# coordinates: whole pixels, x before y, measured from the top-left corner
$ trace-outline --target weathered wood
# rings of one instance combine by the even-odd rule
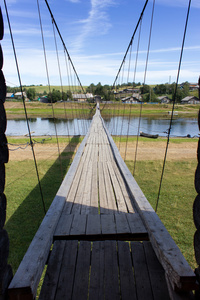
[[[5,223],[6,217],[6,210],[7,202],[5,194],[0,194],[0,229],[3,229]]]
[[[99,242],[97,241],[93,243],[92,253],[91,262],[91,269],[90,282],[89,295],[89,299],[94,300],[92,299],[100,300],[104,300],[104,283],[105,271],[104,252],[104,242]]]
[[[51,252],[50,258],[49,260],[47,269],[42,287],[40,294],[39,300],[54,300],[55,298],[56,293],[61,269],[65,247],[65,241],[55,241],[54,244],[53,249]]]
[[[14,277],[9,286],[8,292],[11,299],[23,299],[25,293],[27,298],[34,299],[37,289],[38,284],[46,262],[49,252],[51,246],[53,241],[53,236],[68,194],[81,158],[83,149],[85,146],[89,133],[89,130],[87,135],[86,135],[77,152],[65,178],[62,183],[47,213],[42,222],[25,255]]]
[[[104,125],[105,130],[107,134],[109,140],[117,163],[133,197],[135,200],[135,205],[142,219],[144,224],[148,231],[150,240],[156,254],[158,258],[173,284],[174,288],[177,287],[182,290],[187,290],[196,289],[196,277],[194,273],[177,246],[171,237],[161,221],[149,203],[136,182],[126,165],[121,157],[117,148],[113,140]]]
[[[72,223],[74,216],[73,214],[67,214],[69,215],[63,214],[62,214],[60,218],[57,226],[55,230],[54,237],[54,239],[59,239],[61,238],[69,235],[71,230],[72,224]]]
[[[103,166],[102,162],[100,162],[98,163],[99,179],[99,195],[100,207],[100,211],[102,214],[107,213],[108,213],[107,204],[107,199],[105,187],[105,183],[103,171]]]
[[[148,299],[149,300],[153,299],[153,296],[149,279],[148,269],[147,266],[146,259],[142,243],[136,242],[131,242],[131,251],[133,263],[136,287],[138,299],[144,300]]]
[[[200,194],[200,163],[198,163],[195,174],[195,188],[197,193]]]
[[[73,288],[74,282],[74,276],[75,274],[78,251],[78,241],[66,241],[65,244],[65,248],[62,262],[61,271],[59,276],[59,280],[57,288],[55,300],[59,300],[63,299],[70,300],[72,299]]]
[[[146,229],[138,213],[130,214],[130,213],[125,215],[127,219],[130,229],[131,233],[133,234],[137,234],[137,233],[141,234],[145,234],[143,235],[148,236],[147,230]]]
[[[200,265],[200,229],[196,230],[194,237],[194,243],[195,257],[198,265]]]
[[[105,254],[105,300],[116,299],[120,299],[119,285],[118,280],[118,270],[117,255],[116,242],[114,241],[105,241],[104,244],[105,250],[104,248]]]
[[[114,215],[101,215],[101,220],[102,234],[115,234],[116,232],[116,226],[115,222]]]
[[[131,232],[130,229],[129,225],[127,221],[126,215],[124,214],[115,214],[116,228],[118,234],[129,234]]]
[[[75,214],[72,222],[70,233],[70,235],[84,235],[86,233],[86,229],[87,215]]]
[[[193,206],[193,217],[194,223],[197,229],[200,229],[200,195],[198,194],[195,199]]]
[[[82,242],[81,240],[79,247],[77,262],[75,275],[72,299],[76,300],[79,299],[87,299],[88,294],[89,278],[90,263],[91,247],[91,243],[89,242]]]
[[[129,243],[127,242],[122,242],[118,241],[119,266],[120,280],[121,299],[128,300],[128,299],[132,300],[137,299],[135,286],[134,277],[132,266],[131,253],[130,255]]]
[[[147,264],[150,281],[153,294],[155,300],[161,300],[159,299],[166,300],[170,300],[167,285],[165,281],[165,274],[164,270],[160,264],[154,252],[150,243],[148,242],[143,242]]]
[[[87,222],[86,235],[100,235],[101,233],[101,224],[100,215],[96,214],[95,215],[89,214],[87,217]]]
[[[7,125],[6,111],[5,110],[4,105],[2,101],[0,101],[0,131],[1,133],[5,133]]]
[[[0,93],[0,100],[4,103],[6,99],[6,91],[7,91],[6,87],[5,78],[2,70],[0,70],[0,88],[1,86]]]

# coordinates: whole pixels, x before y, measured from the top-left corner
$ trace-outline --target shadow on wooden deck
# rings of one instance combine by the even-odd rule
[[[24,200],[22,204],[19,206],[15,212],[7,222],[6,225],[6,229],[9,235],[10,243],[10,248],[9,263],[12,265],[14,273],[17,269],[32,240],[42,221],[44,217],[44,213],[39,187],[38,183],[34,188]],[[61,184],[62,180],[59,157],[57,158],[53,164],[49,169],[41,180],[41,185],[43,193],[46,209],[48,209],[56,194]],[[62,166],[63,174],[67,174],[66,173],[71,163],[71,161],[75,148],[80,141],[80,136],[73,136],[69,144],[65,148],[61,154],[62,160]],[[68,153],[66,157],[66,152]],[[8,201],[9,206],[9,198]]]

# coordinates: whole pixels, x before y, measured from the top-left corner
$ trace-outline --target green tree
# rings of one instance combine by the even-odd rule
[[[29,88],[29,90],[28,88],[26,92],[28,99],[33,100],[35,99],[36,95],[35,89],[33,88]]]

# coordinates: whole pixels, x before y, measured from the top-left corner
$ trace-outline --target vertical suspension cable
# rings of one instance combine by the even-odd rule
[[[68,82],[69,91],[71,94],[72,95],[70,80],[69,76],[68,63],[67,58],[67,54],[65,50],[65,47],[64,49],[65,65],[66,67]],[[70,105],[71,103],[70,107],[71,105],[72,119],[74,120],[73,108],[72,104],[72,100],[70,98]],[[73,122],[74,128],[74,136],[75,134],[75,122]]]
[[[153,22],[154,12],[155,4],[155,0],[153,2],[153,4],[151,20],[150,30],[149,37],[148,47],[146,61],[144,76],[144,80],[143,87],[145,86],[146,80],[147,69],[149,56],[151,40],[152,30]],[[137,138],[136,144],[135,157],[134,164],[133,175],[134,177],[135,171],[137,158],[138,144],[139,140],[139,136],[141,120],[142,111],[143,105],[143,101],[141,101],[140,107],[140,111],[138,127]]]
[[[160,182],[159,187],[158,195],[156,204],[156,208],[155,210],[157,213],[157,211],[160,195],[162,183],[165,167],[167,156],[168,149],[170,137],[172,125],[174,112],[176,96],[177,92],[178,85],[180,72],[182,60],[183,53],[185,41],[187,29],[188,22],[190,10],[191,2],[191,0],[189,0],[189,1],[185,26],[183,37],[181,50],[179,63],[177,75],[175,90],[174,94],[172,110],[170,121],[170,124],[167,137],[167,141],[166,148],[165,152],[163,165]]]
[[[138,40],[137,49],[136,56],[135,65],[134,72],[133,83],[135,83],[136,75],[137,66],[138,58],[139,51],[140,41],[141,33],[142,23],[142,19],[141,17],[139,32]],[[127,136],[129,135],[130,122],[131,114],[131,108],[129,114],[128,125]],[[126,148],[125,157],[124,161],[125,160],[126,160],[127,149],[128,139],[127,137]]]
[[[7,8],[6,0],[4,0],[4,2],[6,13],[11,39],[14,55],[16,67],[17,69],[18,78],[20,86],[20,90],[22,95],[23,104],[26,120],[29,135],[30,143],[31,147],[34,161],[36,173],[37,174],[38,184],[40,192],[42,202],[43,206],[44,213],[46,214],[46,209],[43,194],[40,180],[38,168],[36,158],[34,149],[32,139],[28,117],[25,101],[24,95],[23,92],[21,79],[18,61],[13,37],[12,32],[9,16]]]
[[[45,44],[44,39],[43,29],[42,24],[41,14],[40,11],[39,0],[37,0],[37,4],[39,17],[40,25],[42,40],[43,48],[45,63],[46,72],[48,84],[48,86],[50,98],[52,110],[53,119],[54,121],[54,125],[56,137],[58,153],[60,163],[61,175],[62,179],[63,177],[63,173],[61,157],[59,143],[58,138],[57,129],[55,121],[55,116],[53,104],[52,98],[52,94],[50,85],[50,81],[48,67],[46,52]]]
[[[57,61],[59,74],[61,89],[63,102],[64,103],[65,119],[67,120],[66,110],[64,98],[64,93],[63,84],[61,72],[60,61],[58,52],[58,48],[57,43],[55,31],[53,19],[52,21],[53,30],[55,45],[56,53],[57,57]],[[70,147],[70,152],[71,150],[71,144],[70,142],[71,140],[69,136],[69,132],[68,123],[67,124],[68,139]]]

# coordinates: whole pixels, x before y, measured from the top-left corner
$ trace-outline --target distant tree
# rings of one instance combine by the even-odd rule
[[[35,99],[36,95],[35,89],[34,88],[30,88],[26,90],[26,92],[28,99],[33,100]]]
[[[53,89],[53,90],[52,92],[48,94],[48,99],[51,101],[48,101],[54,103],[61,100],[62,99],[62,95],[60,91],[58,90]]]
[[[167,88],[165,84],[158,84],[160,85],[156,85],[154,89],[155,94],[159,95],[163,95],[166,94]]]
[[[150,86],[145,84],[146,85],[142,85],[140,88],[141,94],[145,94],[149,93],[150,89]]]

